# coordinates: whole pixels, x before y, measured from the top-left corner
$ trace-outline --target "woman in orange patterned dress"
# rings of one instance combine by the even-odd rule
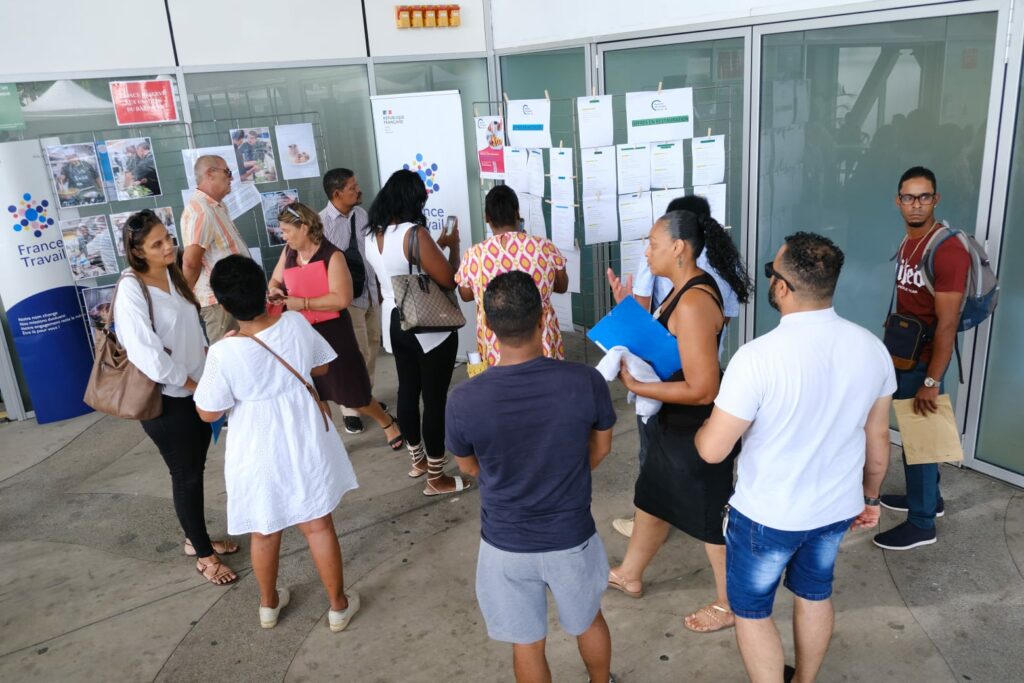
[[[506,185],[493,187],[487,194],[485,202],[485,218],[494,235],[467,250],[455,278],[462,300],[477,302],[477,347],[482,359],[492,366],[500,361],[500,345],[495,335],[487,325],[482,303],[484,293],[491,279],[500,274],[516,270],[524,272],[531,276],[539,288],[542,300],[543,350],[546,357],[564,359],[564,348],[557,318],[550,299],[552,293],[565,293],[569,285],[565,259],[557,247],[549,240],[522,232],[520,228],[519,202],[514,190]]]

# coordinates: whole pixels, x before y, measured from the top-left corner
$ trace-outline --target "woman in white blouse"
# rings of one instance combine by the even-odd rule
[[[458,343],[456,332],[411,333],[401,330],[391,277],[410,273],[409,242],[414,230],[418,232],[420,272],[425,273],[442,288],[452,290],[456,287],[454,277],[459,261],[459,236],[457,227],[435,242],[427,229],[423,212],[427,199],[426,189],[420,175],[408,170],[399,170],[392,174],[371,205],[365,247],[365,258],[378,275],[382,300],[382,339],[385,349],[394,355],[399,384],[397,406],[398,417],[412,462],[408,477],[428,476],[423,494],[429,496],[459,492],[469,487],[472,482],[460,476],[445,475],[445,413],[448,390],[453,372]],[[449,248],[449,258],[444,257],[441,248]],[[420,410],[421,395],[423,405],[422,430]]]
[[[157,446],[170,472],[174,507],[185,536],[184,553],[197,558],[196,570],[215,585],[228,585],[238,577],[217,555],[238,552],[238,545],[229,541],[211,541],[205,524],[203,476],[211,434],[211,426],[200,419],[192,395],[203,372],[207,343],[200,323],[199,305],[176,263],[177,249],[159,217],[149,209],[131,215],[123,228],[122,238],[129,267],[122,275],[112,307],[115,330],[131,362],[150,379],[162,385],[162,415],[142,422],[143,429]],[[148,302],[141,283],[146,285],[152,303],[152,318]]]

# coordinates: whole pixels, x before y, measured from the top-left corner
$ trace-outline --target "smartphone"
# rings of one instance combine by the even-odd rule
[[[447,235],[455,228],[457,220],[455,216],[448,216],[445,221],[443,229],[441,235]]]

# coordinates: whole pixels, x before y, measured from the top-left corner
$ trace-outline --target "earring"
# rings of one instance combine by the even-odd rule
[[[683,264],[683,261],[681,257],[677,257],[677,267],[682,268]]]

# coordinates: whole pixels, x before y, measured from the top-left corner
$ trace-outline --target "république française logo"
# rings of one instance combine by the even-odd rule
[[[382,122],[386,125],[399,125],[404,123],[404,114],[395,114],[391,108],[381,110],[382,116]]]
[[[404,164],[403,169],[412,171],[418,174],[423,181],[427,191],[428,195],[439,192],[440,188],[437,182],[437,178],[438,164],[426,162],[422,153],[415,154],[415,161],[411,164]]]
[[[48,200],[34,201],[30,193],[24,193],[16,205],[11,203],[8,207],[9,218],[13,220],[12,229],[17,233],[30,233],[37,238],[41,238],[47,228],[54,225],[54,219],[48,217],[47,213],[49,206]]]

